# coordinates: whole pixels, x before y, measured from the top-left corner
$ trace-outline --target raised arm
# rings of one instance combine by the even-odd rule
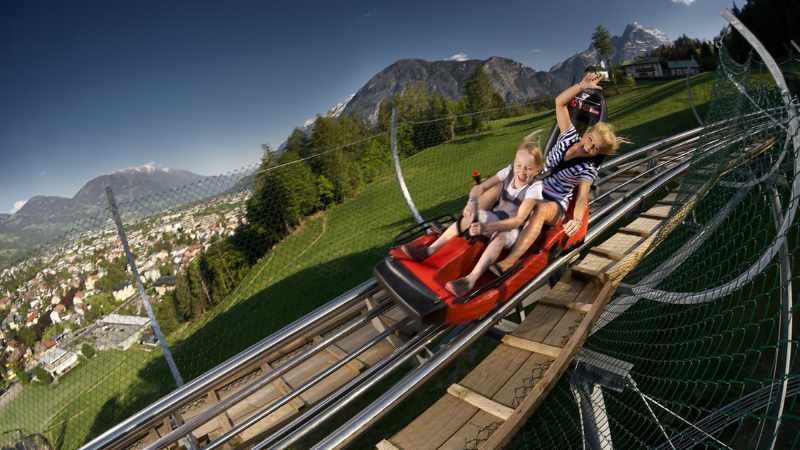
[[[590,189],[591,189],[592,182],[588,181],[581,181],[578,185],[578,189],[576,201],[573,213],[573,219],[564,224],[563,228],[567,235],[571,236],[580,229],[581,221],[588,206]]]
[[[573,98],[575,98],[583,89],[602,89],[597,85],[602,79],[602,75],[590,72],[585,74],[581,82],[567,88],[558,95],[555,100],[555,109],[557,122],[559,129],[562,133],[572,126],[571,120],[567,106]]]

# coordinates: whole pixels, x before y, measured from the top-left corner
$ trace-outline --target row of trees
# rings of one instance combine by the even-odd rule
[[[678,38],[671,44],[661,46],[651,51],[649,55],[663,58],[669,60],[684,60],[693,59],[697,61],[702,71],[708,71],[716,69],[717,59],[717,49],[715,43],[711,41],[691,38],[684,34]]]
[[[797,45],[800,45],[800,35],[797,28],[800,21],[800,2],[793,0],[746,0],[744,4],[740,9],[734,2],[732,9],[733,14],[754,34],[776,60],[780,62],[790,58],[796,58],[800,56],[790,43],[793,39]],[[731,32],[726,37],[725,44],[734,58],[741,62],[745,61],[752,49],[751,45],[737,32]]]

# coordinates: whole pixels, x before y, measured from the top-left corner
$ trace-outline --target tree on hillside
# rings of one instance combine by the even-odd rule
[[[597,52],[601,60],[605,62],[607,67],[610,67],[610,59],[614,51],[614,49],[609,32],[604,26],[598,24],[592,36],[592,46]]]
[[[325,176],[333,185],[334,196],[336,203],[352,196],[360,186],[362,181],[358,165],[355,161],[359,152],[359,144],[354,144],[365,136],[363,127],[356,119],[349,117],[318,117],[314,125],[314,129],[310,141],[311,153],[319,156],[311,160],[310,164],[316,174]]]
[[[303,130],[299,128],[295,128],[290,135],[286,142],[285,152],[293,152],[302,157],[308,153],[308,138],[306,134]]]
[[[484,72],[483,68],[479,65],[465,84],[465,105],[468,112],[475,112],[484,111],[492,108],[495,102],[494,93],[488,75]],[[479,129],[482,126],[484,119],[481,114],[476,114],[471,117],[471,124],[470,128],[474,131]]]
[[[85,358],[90,359],[96,354],[95,348],[91,345],[88,343],[84,343],[81,347],[80,352]],[[158,325],[161,325],[160,321]]]

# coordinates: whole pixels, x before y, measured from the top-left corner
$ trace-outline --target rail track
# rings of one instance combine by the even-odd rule
[[[441,369],[485,332],[494,327],[506,334],[494,352],[426,412],[400,432],[379,444],[379,448],[462,448],[472,432],[496,423],[493,432],[480,442],[483,447],[496,448],[506,442],[533,411],[566,368],[621,279],[641,257],[657,245],[656,231],[676,226],[699,198],[673,209],[677,182],[688,168],[746,138],[740,134],[745,122],[748,136],[776,126],[765,114],[758,113],[689,130],[604,162],[590,205],[590,227],[584,244],[560,257],[508,302],[483,319],[457,329],[430,326],[411,336],[399,332],[407,318],[373,279],[365,281],[162,398],[86,444],[83,449],[175,448],[179,445],[207,448],[284,448],[293,444],[394,372],[405,369],[406,375],[365,409],[317,444],[318,448],[341,448]],[[732,166],[769,146],[767,142],[730,155],[728,164]],[[552,290],[544,285],[547,278],[571,267]],[[456,405],[460,415],[456,421],[451,414]],[[443,416],[451,420],[447,427],[442,426]],[[418,365],[408,372],[409,361]]]

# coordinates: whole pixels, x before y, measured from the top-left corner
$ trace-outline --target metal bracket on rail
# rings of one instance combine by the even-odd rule
[[[633,365],[629,363],[604,354],[586,349],[581,349],[575,357],[575,366],[570,377],[570,389],[578,406],[581,420],[581,426],[584,443],[584,448],[595,450],[612,450],[613,446],[602,390],[603,387],[619,392],[623,392]]]

